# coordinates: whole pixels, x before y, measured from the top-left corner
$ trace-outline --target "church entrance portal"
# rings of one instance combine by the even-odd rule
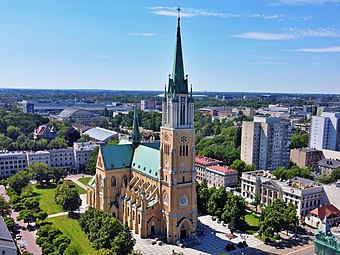
[[[155,232],[155,226],[151,226],[151,234],[154,234]]]
[[[180,239],[185,239],[187,236],[186,229],[184,225],[183,225],[180,231]]]

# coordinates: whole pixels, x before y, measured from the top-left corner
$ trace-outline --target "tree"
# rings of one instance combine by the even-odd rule
[[[3,134],[0,133],[0,150],[4,150],[8,149],[12,142],[12,139]]]
[[[27,171],[31,173],[33,179],[37,181],[40,185],[44,184],[44,182],[48,183],[52,178],[52,176],[46,163],[38,162],[30,165],[27,169]]]
[[[20,171],[9,178],[8,179],[8,185],[19,195],[21,194],[21,190],[29,184],[31,178],[31,174],[28,172],[23,170],[21,171]]]
[[[227,195],[227,200],[225,205],[223,209],[222,219],[224,219],[227,223],[228,221],[231,228],[240,228],[242,224],[246,223],[245,222],[245,217],[247,208],[245,200],[241,196],[237,196],[232,193],[233,192],[228,192]]]
[[[1,194],[0,196],[0,216],[4,217],[10,214],[11,212],[10,206],[9,204]]]
[[[261,204],[261,199],[259,195],[257,194],[255,194],[255,195],[252,202],[251,203],[254,207],[255,205],[256,214],[258,210],[258,206],[262,205]]]
[[[116,237],[115,235],[112,246],[112,251],[117,255],[121,255],[130,254],[133,250],[133,248],[135,244],[135,239],[133,239],[131,232],[128,228],[128,227],[125,226],[125,231],[120,232]]]
[[[260,236],[271,237],[279,233],[283,229],[287,230],[296,225],[298,220],[296,213],[296,206],[292,204],[287,204],[281,199],[276,199],[273,203],[266,206],[262,208],[260,219],[260,230],[259,232]]]
[[[16,140],[19,135],[20,135],[20,128],[16,127],[11,125],[12,126],[8,126],[7,129],[7,136],[14,140]]]
[[[228,195],[224,187],[222,187],[218,189],[212,188],[212,194],[208,202],[207,208],[209,213],[220,218],[223,212],[223,209],[225,205],[228,198]]]
[[[4,217],[4,220],[8,229],[9,229],[9,231],[13,232],[15,230],[16,224],[13,218],[9,216],[5,216],[7,217]]]
[[[64,179],[67,175],[67,170],[65,170],[61,168],[56,167],[52,167],[51,169],[50,167],[50,171],[52,175],[55,182],[58,183],[59,181]]]
[[[94,175],[96,171],[96,166],[97,160],[99,149],[99,147],[95,147],[93,150],[89,159],[85,166],[85,171],[87,174]]]
[[[297,134],[292,134],[291,137],[291,148],[300,148],[307,147],[308,145],[308,141],[309,137],[308,133],[304,131],[301,131]]]
[[[68,142],[68,145],[71,146],[72,146],[74,142],[76,142],[79,138],[80,140],[80,132],[74,128],[73,127],[69,127],[67,130],[67,137],[65,138]]]
[[[77,210],[80,206],[82,202],[80,198],[79,194],[76,188],[71,186],[69,182],[65,182],[63,183],[58,185],[58,186],[55,193],[55,199],[56,203],[62,205],[63,209],[67,210],[68,211],[72,211]]]

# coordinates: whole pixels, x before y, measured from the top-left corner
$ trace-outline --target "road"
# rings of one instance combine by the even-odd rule
[[[30,231],[26,230],[27,224],[22,221],[17,221],[17,217],[19,213],[13,210],[10,216],[14,219],[18,226],[18,230],[22,237],[20,241],[18,242],[22,242],[26,243],[26,246],[27,250],[35,255],[40,255],[43,253],[42,252],[39,246],[35,243],[36,237],[36,231]],[[3,185],[0,185],[0,194],[4,196],[8,202],[9,198],[5,193],[5,189]]]

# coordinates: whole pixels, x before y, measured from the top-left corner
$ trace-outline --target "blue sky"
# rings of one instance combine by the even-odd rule
[[[124,90],[133,89],[162,90],[171,71],[175,44],[177,6],[181,5],[181,21],[185,71],[189,76],[189,80],[195,91],[219,91],[340,93],[340,0],[222,0],[208,1],[186,0],[171,1],[143,0],[103,0],[99,1],[79,0],[31,0],[0,0],[0,88],[43,88],[58,89],[73,88],[86,89],[90,88]]]

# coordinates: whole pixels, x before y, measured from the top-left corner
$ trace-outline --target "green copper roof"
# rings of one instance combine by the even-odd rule
[[[137,107],[135,106],[134,112],[133,125],[132,140],[133,144],[139,144],[141,141],[141,135],[139,129],[139,120],[138,116]]]
[[[180,18],[178,18],[178,23],[176,41],[176,45],[174,59],[173,65],[172,78],[169,79],[169,87],[168,92],[172,94],[175,90],[177,93],[187,94],[188,92],[188,88],[187,79],[185,79],[184,74],[184,69],[183,58],[181,41],[180,24]]]
[[[137,171],[150,177],[156,179],[158,178],[158,171],[160,164],[160,153],[159,149],[155,149],[151,147],[141,144],[135,149],[131,167]]]
[[[131,166],[131,161],[133,153],[133,149],[132,144],[122,144],[120,145],[107,145],[101,146],[101,149],[102,155],[106,170],[117,169],[125,168]]]

